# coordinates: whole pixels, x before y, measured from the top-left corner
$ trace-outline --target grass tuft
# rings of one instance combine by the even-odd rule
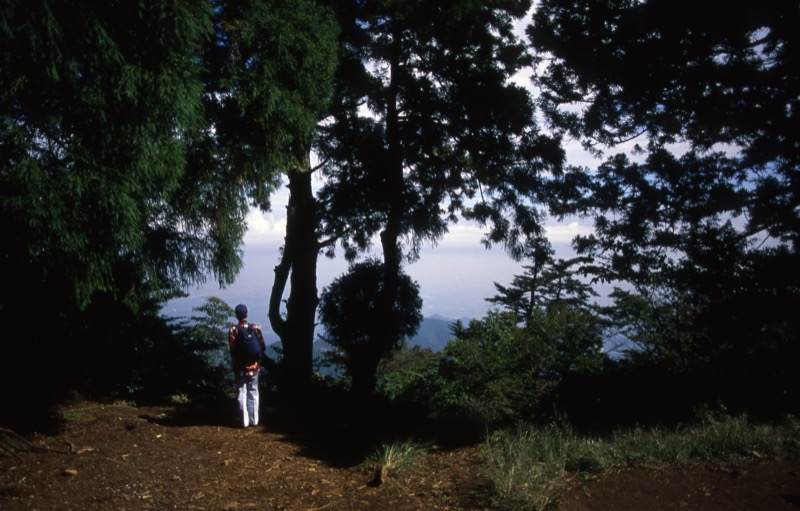
[[[402,441],[394,443],[382,445],[365,459],[364,464],[368,470],[376,472],[376,484],[383,483],[388,475],[412,468],[421,456],[425,454],[425,449],[415,442],[409,441]]]

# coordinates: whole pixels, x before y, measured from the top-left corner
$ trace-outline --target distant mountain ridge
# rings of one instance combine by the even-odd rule
[[[409,346],[417,346],[437,352],[442,351],[452,338],[450,327],[456,321],[437,315],[423,318],[416,335],[408,342]],[[261,325],[267,342],[267,356],[273,360],[279,359],[282,348],[281,342],[268,325]],[[332,347],[320,339],[318,331],[314,344],[313,355],[316,359],[322,355]],[[466,324],[470,321],[465,318],[461,320]],[[322,371],[327,375],[328,370]]]
[[[429,317],[425,317],[421,323],[417,334],[407,342],[411,346],[417,346],[430,349],[435,352],[441,351],[448,343],[452,337],[450,330],[451,325],[456,321],[437,315]],[[317,339],[315,343],[315,356],[329,348],[325,342]]]
[[[424,348],[428,348],[435,352],[441,351],[448,343],[452,337],[450,329],[455,320],[448,319],[437,315],[429,317],[425,317],[422,322],[416,335],[409,341],[409,345],[414,346],[419,346]]]
[[[417,334],[408,342],[409,346],[417,346],[437,352],[441,351],[451,339],[450,326],[456,321],[439,316],[431,316],[423,319]],[[329,345],[318,338],[314,341],[313,352],[314,359],[317,360],[327,351],[331,349]],[[276,360],[280,358],[281,345],[280,341],[272,342],[271,344],[268,340],[267,355],[271,359]],[[328,376],[341,377],[334,369],[326,367],[320,370],[321,374]],[[268,338],[275,339],[276,337],[272,331],[264,331]],[[469,320],[461,320],[466,322]]]
[[[409,340],[409,345],[428,348],[436,352],[441,351],[451,339],[450,327],[456,320],[435,314],[428,317],[424,317],[416,335]],[[165,317],[180,318],[188,318],[196,314],[193,308],[201,305],[202,299],[197,297],[174,301],[163,308],[162,313]],[[259,324],[267,340],[267,344],[280,346],[280,341],[267,320],[259,321],[258,318],[253,318],[255,323]],[[324,347],[325,343],[319,340],[320,331],[315,332],[315,345],[319,345]],[[461,318],[465,325],[469,323],[470,318]]]

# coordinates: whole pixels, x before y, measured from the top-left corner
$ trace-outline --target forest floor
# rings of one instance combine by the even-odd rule
[[[137,407],[122,403],[107,404],[79,401],[57,410],[62,420],[54,431],[22,432],[5,428],[0,448],[0,509],[6,511],[29,510],[121,511],[126,510],[209,510],[213,511],[266,510],[304,511],[329,510],[444,510],[483,511],[501,508],[493,506],[480,442],[460,442],[457,432],[426,444],[426,453],[412,469],[391,473],[382,481],[362,463],[367,451],[375,448],[375,436],[368,433],[376,424],[349,423],[344,416],[313,419],[285,419],[267,408],[258,427],[238,428],[231,409],[186,414],[180,407]],[[736,465],[657,469],[634,468],[610,471],[586,480],[576,478],[547,509],[562,511],[650,511],[673,510],[723,511],[791,511],[800,509],[800,463],[796,460],[758,460]]]

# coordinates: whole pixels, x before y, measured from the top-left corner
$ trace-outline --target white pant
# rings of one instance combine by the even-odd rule
[[[259,404],[258,373],[250,377],[239,375],[236,376],[236,386],[239,409],[242,415],[243,425],[245,427],[258,425],[259,419]]]

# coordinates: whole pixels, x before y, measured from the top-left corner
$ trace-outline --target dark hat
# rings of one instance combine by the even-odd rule
[[[248,310],[245,304],[240,304],[235,307],[235,314],[238,320],[247,317],[248,314]]]

